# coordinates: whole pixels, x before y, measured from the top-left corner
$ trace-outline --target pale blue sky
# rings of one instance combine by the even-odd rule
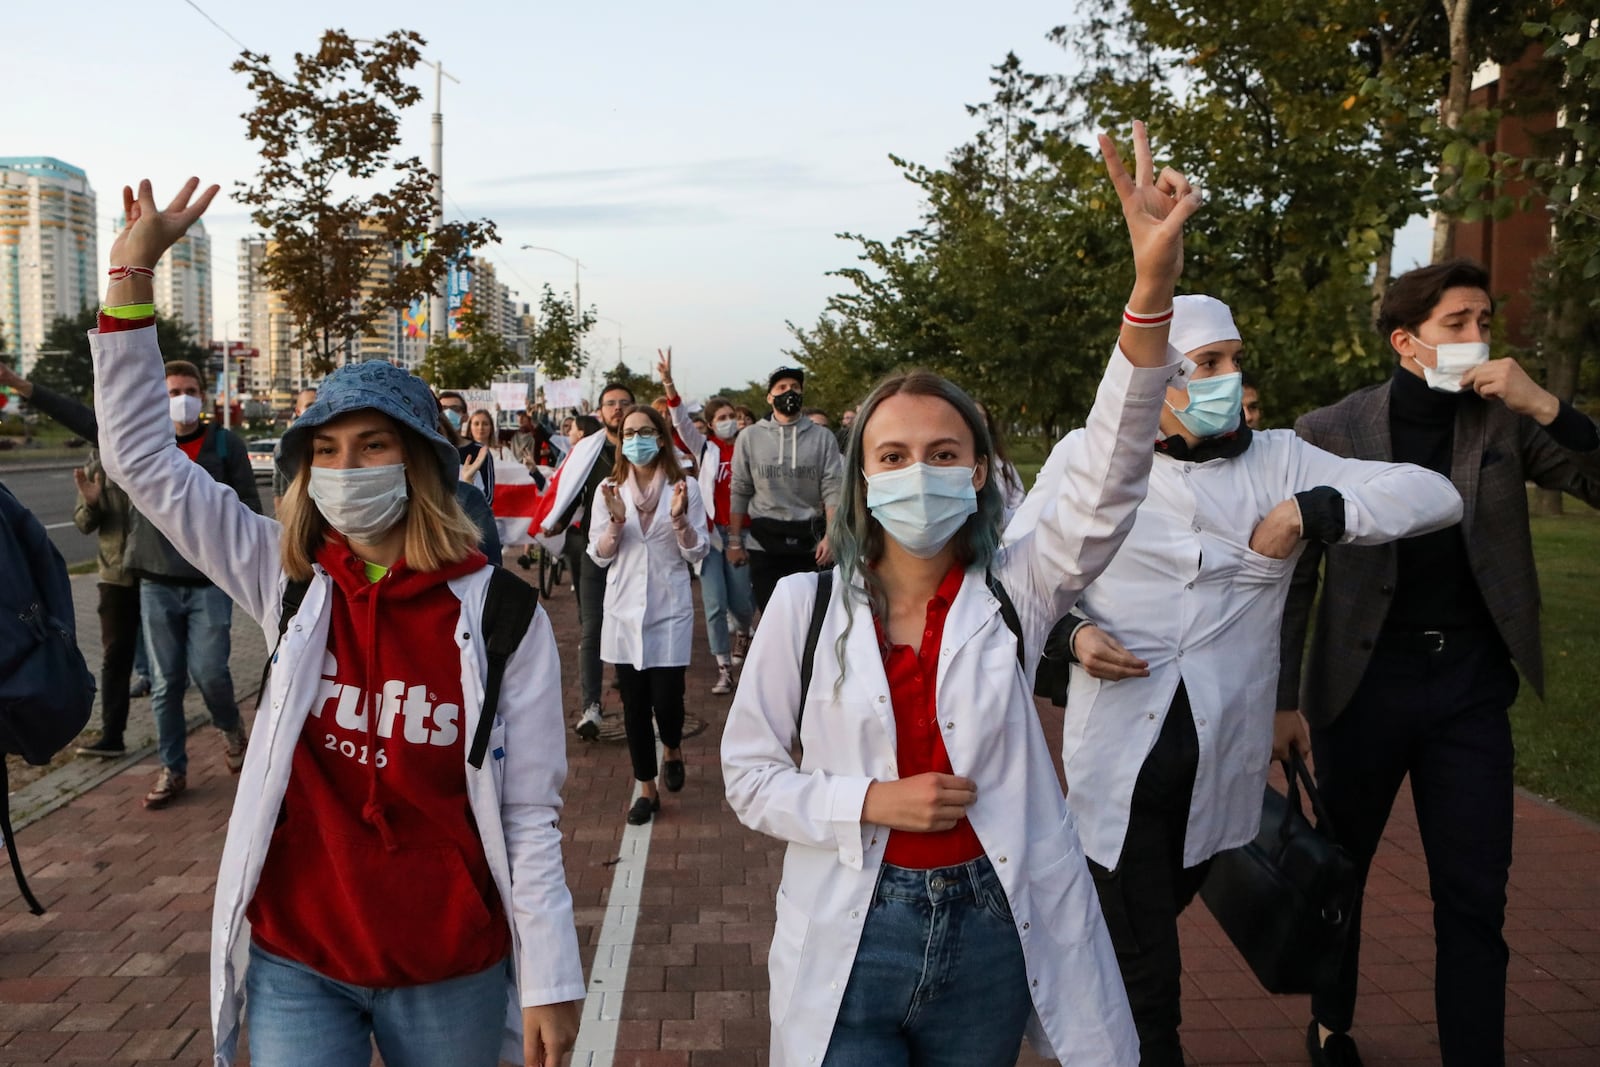
[[[610,363],[620,334],[629,364],[643,370],[659,345],[674,345],[679,383],[691,395],[761,375],[780,363],[787,319],[809,325],[840,282],[824,272],[853,262],[853,246],[833,237],[845,229],[888,238],[915,224],[920,202],[886,155],[936,164],[975,129],[962,105],[988,99],[990,66],[1014,49],[1031,70],[1064,70],[1069,58],[1043,35],[1072,14],[1072,4],[1017,0],[991,5],[935,0],[781,5],[745,2],[459,3],[196,0],[225,29],[287,70],[293,51],[310,49],[326,27],[370,37],[398,28],[415,29],[462,84],[445,83],[445,182],[452,212],[496,220],[503,243],[488,252],[503,279],[531,303],[543,282],[570,289],[572,265],[554,255],[518,250],[523,243],[550,246],[584,261],[583,298],[607,318],[595,330],[590,351]],[[257,167],[240,115],[252,104],[243,77],[228,70],[238,47],[182,0],[91,1],[74,5],[12,4],[0,86],[9,105],[0,133],[0,155],[52,155],[86,169],[98,196],[104,261],[122,184],[148,175],[162,195],[192,173],[225,186],[207,219],[216,261],[215,335],[237,317],[237,242],[251,230],[243,209],[225,196]],[[433,73],[418,69],[427,100],[406,117],[406,151],[428,157]]]

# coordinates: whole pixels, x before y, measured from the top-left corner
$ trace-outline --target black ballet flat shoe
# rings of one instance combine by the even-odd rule
[[[626,816],[627,823],[631,825],[643,825],[650,822],[654,813],[659,811],[660,807],[659,799],[640,795],[635,801]]]
[[[668,791],[676,793],[683,789],[686,777],[684,760],[666,760],[663,764],[663,778],[665,786]]]
[[[1321,1041],[1317,1022],[1313,1019],[1308,1027],[1306,1041],[1308,1056],[1313,1067],[1364,1067],[1355,1043],[1346,1033],[1331,1033],[1326,1042]]]

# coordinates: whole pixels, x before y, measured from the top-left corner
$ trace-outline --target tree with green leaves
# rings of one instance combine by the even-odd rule
[[[660,385],[653,380],[649,374],[635,371],[624,362],[620,361],[604,373],[604,384],[618,384],[628,387],[635,399],[636,403],[645,404],[665,394]]]
[[[519,355],[516,348],[499,335],[488,328],[482,312],[467,309],[459,318],[458,338],[436,340],[429,344],[423,360],[417,368],[416,374],[435,388],[486,388],[503,372],[519,365]]]
[[[587,365],[587,357],[583,350],[583,341],[598,319],[593,308],[576,309],[572,299],[564,295],[558,297],[548,283],[542,289],[529,349],[531,362],[538,367],[548,380],[558,380],[578,377]]]
[[[353,344],[384,316],[436,291],[448,265],[496,238],[493,224],[484,220],[434,225],[434,178],[418,157],[400,158],[400,113],[420,101],[420,91],[404,79],[417,65],[424,40],[414,32],[396,30],[376,42],[358,42],[340,30],[328,30],[314,52],[295,54],[293,75],[279,75],[266,55],[245,51],[232,67],[247,77],[256,103],[245,115],[248,137],[259,144],[263,162],[253,183],[240,185],[240,197],[269,240],[262,274],[267,285],[282,292],[310,373],[321,376],[347,360]]]
[[[94,375],[89,335],[98,325],[98,308],[85,308],[73,316],[59,316],[52,323],[46,334],[41,356],[34,365],[29,380],[86,403],[92,403]],[[196,342],[194,327],[180,320],[158,316],[156,322],[158,347],[166,360],[186,360],[204,371],[210,358],[210,351]]]

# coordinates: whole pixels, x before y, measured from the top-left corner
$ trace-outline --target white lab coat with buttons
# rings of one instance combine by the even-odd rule
[[[636,492],[631,477],[617,489],[627,511],[614,558],[603,558],[595,551],[610,519],[602,497],[597,492],[590,534],[589,556],[607,572],[600,652],[603,662],[629,665],[639,670],[689,665],[694,627],[694,610],[688,565],[703,560],[709,549],[706,516],[697,481],[686,477],[686,520],[695,539],[689,547],[680,546],[670,516],[673,485],[663,484],[648,534],[640,527]]]
[[[1285,559],[1271,559],[1248,548],[1253,530],[1274,506],[1304,490],[1330,485],[1344,496],[1344,543],[1375,544],[1437,530],[1460,521],[1462,501],[1447,477],[1417,466],[1341,458],[1306,443],[1288,429],[1253,433],[1243,454],[1199,463],[1157,454],[1135,525],[1110,564],[1084,593],[1076,610],[1149,664],[1149,677],[1102,682],[1073,666],[1063,732],[1063,761],[1070,805],[1077,816],[1086,854],[1109,869],[1120,863],[1135,781],[1157,739],[1180,680],[1185,684],[1199,743],[1199,758],[1182,860],[1186,867],[1255,838],[1271,753],[1281,614],[1301,545]],[[1037,483],[1047,494],[1068,456],[1052,456]],[[1070,449],[1071,435],[1057,450]]]
[[[1113,356],[1084,433],[1076,436],[1052,517],[998,553],[990,567],[1015,604],[1024,634],[1024,660],[979,567],[969,570],[946,618],[936,677],[936,708],[953,771],[976,781],[978,798],[966,813],[1006,892],[1022,945],[1034,1010],[1028,1035],[1040,1053],[1074,1064],[1127,1065],[1138,1062],[1138,1045],[1118,966],[1031,694],[1032,675],[1045,635],[1116,550],[1143,495],[1151,460],[1150,447],[1167,381],[1178,368],[1135,369],[1120,353]],[[799,736],[804,753],[797,767],[792,754],[800,696],[799,665],[816,591],[816,577],[806,573],[781,580],[755,637],[723,735],[722,757],[728,800],[743,824],[788,842],[769,963],[772,1067],[804,1067],[820,1063],[829,1044],[888,840],[888,830],[861,821],[869,783],[898,778],[894,715],[872,618],[857,592],[846,606],[838,580],[820,636]],[[842,680],[837,644],[848,623]]]
[[[566,770],[559,659],[548,617],[539,608],[521,645],[507,663],[485,763],[476,770],[462,756],[468,801],[511,932],[511,972],[500,1058],[523,1063],[521,1007],[581,1000],[585,992],[572,905],[563,869],[558,822]],[[276,642],[285,575],[280,564],[281,525],[242,506],[232,489],[215,482],[175,447],[163,389],[162,363],[153,328],[89,336],[94,356],[101,445],[108,473],[178,549],[262,626],[269,648]],[[265,702],[258,710],[228,825],[214,899],[210,964],[214,1062],[220,1067],[232,1063],[239,1038],[250,933],[245,913],[259,880],[305,721],[322,687],[333,579],[318,565],[299,609],[275,654]],[[488,658],[479,625],[490,572],[488,566],[447,583],[462,604],[452,639],[460,655],[464,738],[473,738],[481,714]]]

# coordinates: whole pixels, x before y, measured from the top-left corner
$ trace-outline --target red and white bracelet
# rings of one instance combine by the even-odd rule
[[[1170,305],[1165,310],[1151,314],[1134,313],[1131,309],[1125,306],[1123,321],[1129,325],[1138,328],[1155,328],[1165,325],[1171,321],[1174,316],[1174,307]]]
[[[126,280],[133,276],[140,276],[153,279],[154,271],[150,268],[135,266],[113,266],[108,271],[109,279],[114,282]]]

